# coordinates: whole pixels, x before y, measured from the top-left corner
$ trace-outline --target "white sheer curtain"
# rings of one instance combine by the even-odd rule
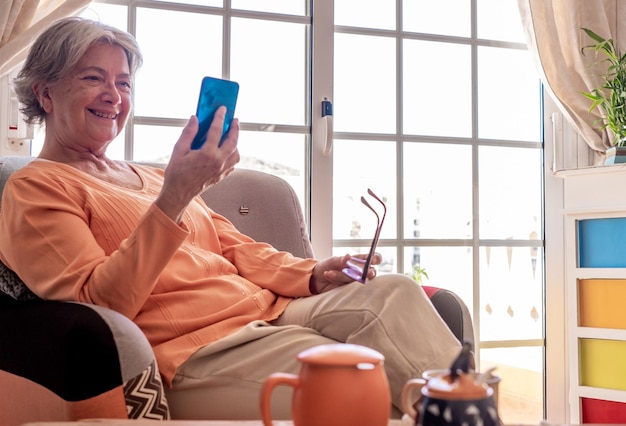
[[[0,77],[9,72],[16,66],[25,59],[28,49],[36,37],[48,26],[53,22],[63,17],[77,14],[89,4],[91,0],[1,0],[0,10]]]
[[[590,65],[597,60],[592,50],[587,51],[583,57],[580,48],[593,43],[580,28],[588,28],[604,38],[611,38],[615,41],[617,49],[623,53],[626,49],[626,1],[622,0],[518,0],[521,16],[526,33],[529,48],[533,55],[545,85],[561,108],[564,114],[593,150],[603,152],[612,145],[613,134],[595,129],[593,123],[599,117],[594,110],[594,116],[588,112],[591,102],[580,93],[601,86],[602,82],[598,68],[590,69]]]

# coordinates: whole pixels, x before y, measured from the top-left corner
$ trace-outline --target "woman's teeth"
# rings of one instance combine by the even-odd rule
[[[91,110],[92,113],[100,117],[111,119],[115,119],[117,116],[117,114],[108,114],[100,112],[93,110]]]

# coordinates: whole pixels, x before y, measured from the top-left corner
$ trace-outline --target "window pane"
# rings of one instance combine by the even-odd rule
[[[472,237],[472,179],[471,146],[418,143],[404,143],[403,163],[404,177],[404,226],[405,238],[449,238],[466,239]],[[450,177],[450,170],[454,170],[454,178]]]
[[[541,339],[543,334],[542,277],[542,250],[538,247],[480,247],[480,316],[481,340],[490,341],[533,339]]]
[[[334,21],[335,25],[362,27],[381,29],[395,29],[396,14],[396,10],[395,6],[396,0],[334,0]]]
[[[302,24],[233,18],[232,26],[231,78],[240,83],[240,89],[236,115],[244,122],[302,125],[306,123],[305,108],[306,43],[305,45],[306,26]]]
[[[525,43],[526,42],[518,6],[517,0],[477,0],[477,30],[478,38]],[[497,11],[497,19],[494,19],[494,11]]]
[[[383,133],[396,133],[396,97],[395,40],[391,38],[342,34],[335,34],[334,65],[335,78],[334,91],[334,131],[341,131]]]
[[[403,125],[405,134],[470,137],[472,128],[471,99],[471,53],[470,46],[457,44],[409,40],[404,40],[404,63],[403,100],[404,106]]]
[[[495,374],[500,376],[498,406],[498,413],[503,425],[538,423],[544,417],[543,410],[543,347],[517,347],[515,348],[502,348],[480,349],[481,371],[485,371],[491,367],[496,367]]]
[[[104,23],[122,30],[127,31],[127,6],[98,3],[92,3],[82,12],[81,16],[90,19]]]
[[[238,9],[275,13],[305,16],[306,7],[305,0],[231,0],[231,7],[234,9]]]
[[[540,94],[540,83],[528,52],[524,50],[518,50],[484,47],[478,47],[478,130],[479,138],[530,141],[540,142],[540,107],[541,103]]]
[[[134,140],[133,161],[168,163],[174,146],[181,134],[183,128],[177,127],[160,126],[138,125],[134,125]]]
[[[238,148],[241,158],[240,162],[236,167],[262,171],[280,177],[289,183],[295,190],[304,209],[305,191],[305,152],[307,136],[303,135],[271,132],[252,132],[244,131],[239,133]]]
[[[365,239],[370,240],[374,235],[376,227],[376,218],[373,212],[361,203],[360,199],[363,195],[376,211],[379,211],[377,201],[373,201],[366,189],[370,188],[387,204],[387,215],[381,233],[381,238],[394,238],[396,234],[396,160],[395,143],[372,141],[357,141],[335,140],[333,150],[334,154],[333,185],[333,239]]]
[[[433,1],[411,0],[403,0],[403,30],[413,32],[469,37],[471,33],[471,17],[470,12],[471,0],[441,0]]]
[[[223,6],[223,1],[221,0],[155,0],[158,1],[163,1],[183,4],[187,4],[204,6],[221,7]]]
[[[423,285],[444,288],[453,291],[464,301],[471,311],[471,307],[473,303],[472,282],[472,249],[469,247],[434,247],[422,246],[420,247],[405,247],[404,252],[404,273],[411,274],[413,265],[418,265],[426,271],[428,277],[423,279]]]
[[[43,146],[44,141],[45,137],[45,125],[35,125],[33,131],[33,138],[31,142],[31,156],[38,156],[40,153]]]
[[[144,55],[144,64],[138,73],[136,87],[136,99],[135,114],[143,116],[181,118],[186,118],[195,113],[202,76],[222,77],[222,22],[221,17],[202,14],[143,8],[137,8],[137,39]],[[163,26],[163,22],[167,22],[167,32]],[[200,39],[202,48],[198,49]]]
[[[111,142],[107,148],[106,153],[107,157],[114,160],[125,160],[125,129]]]
[[[536,149],[487,147],[483,146],[479,148],[480,214],[480,239],[535,239],[542,235],[541,223],[542,219],[541,191],[542,185],[542,150]]]

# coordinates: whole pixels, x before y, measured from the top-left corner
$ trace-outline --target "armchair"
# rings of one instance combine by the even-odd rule
[[[58,421],[100,417],[165,419],[170,417],[162,383],[150,345],[145,337],[131,320],[109,309],[82,303],[45,301],[33,297],[16,275],[0,263],[0,343],[0,425],[14,426],[33,421]],[[201,196],[216,211],[230,219],[238,229],[258,240],[268,242],[278,248],[302,257],[312,257],[313,253],[299,202],[292,188],[282,179],[257,171],[239,169]],[[444,289],[424,287],[432,302],[458,339],[473,339],[473,330],[468,309],[454,293]],[[0,157],[0,196],[9,175],[33,159],[28,157]]]

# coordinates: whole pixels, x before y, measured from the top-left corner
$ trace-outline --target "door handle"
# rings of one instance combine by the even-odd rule
[[[321,103],[321,115],[324,119],[325,127],[325,134],[324,145],[322,153],[325,157],[331,154],[333,143],[333,112],[332,103],[325,98]]]

